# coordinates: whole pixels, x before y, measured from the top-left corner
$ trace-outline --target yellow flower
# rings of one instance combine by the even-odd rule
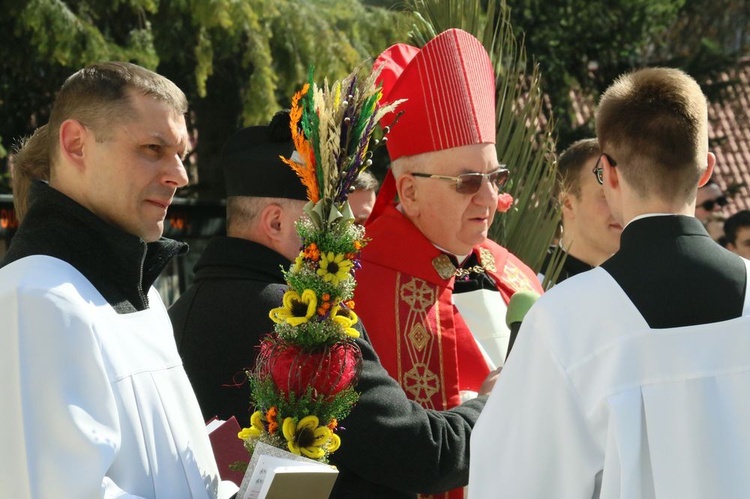
[[[304,262],[304,254],[300,253],[296,258],[294,262],[294,264],[292,268],[292,272],[298,272],[302,269]]]
[[[306,288],[300,296],[295,290],[289,290],[284,294],[282,302],[283,306],[270,310],[269,317],[276,323],[281,323],[285,322],[293,326],[297,326],[308,321],[315,313],[317,306],[317,298],[314,291]]]
[[[353,261],[346,259],[344,254],[335,254],[331,252],[326,253],[328,254],[322,253],[317,274],[321,276],[326,282],[330,282],[334,285],[338,285],[342,281],[349,277],[349,273],[353,266]]]
[[[257,411],[252,414],[250,421],[252,425],[248,428],[244,428],[238,433],[238,437],[242,440],[246,440],[249,438],[256,438],[261,436],[265,431],[262,420],[262,413],[259,411]]]
[[[341,441],[339,436],[335,433],[331,433],[330,439],[327,445],[326,446],[327,452],[331,453],[335,452],[340,446]]]
[[[342,308],[337,304],[332,310],[330,315],[333,321],[342,327],[347,335],[353,338],[359,338],[359,332],[355,329],[352,326],[358,322],[358,317],[351,309]]]
[[[340,445],[340,438],[336,435],[326,426],[319,426],[319,418],[313,415],[308,415],[301,419],[299,423],[295,423],[295,419],[291,417],[287,417],[284,421],[282,428],[283,435],[287,441],[287,446],[289,451],[297,455],[303,455],[312,459],[320,459],[324,457],[326,453],[334,452]]]

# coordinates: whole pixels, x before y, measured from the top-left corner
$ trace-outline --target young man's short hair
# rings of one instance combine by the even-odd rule
[[[683,71],[670,68],[647,68],[620,76],[603,95],[596,112],[596,130],[602,152],[608,154],[616,163],[618,171],[638,194],[645,197],[652,194],[669,199],[693,201],[698,180],[707,167],[708,146],[706,98],[697,82]]]

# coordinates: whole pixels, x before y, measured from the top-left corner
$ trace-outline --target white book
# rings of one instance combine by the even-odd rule
[[[338,470],[331,466],[293,454],[283,450],[258,442],[237,495],[237,499],[328,499],[338,474]]]

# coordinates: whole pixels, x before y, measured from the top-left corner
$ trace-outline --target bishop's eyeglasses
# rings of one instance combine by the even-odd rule
[[[450,181],[455,183],[455,188],[458,193],[465,194],[474,194],[478,192],[485,177],[488,181],[499,192],[505,185],[509,177],[509,171],[504,165],[500,165],[500,168],[492,172],[486,173],[482,173],[474,172],[461,174],[457,176],[449,176],[443,175],[412,172],[411,175],[416,177],[437,179]]]

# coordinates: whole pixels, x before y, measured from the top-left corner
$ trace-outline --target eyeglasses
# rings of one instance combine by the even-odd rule
[[[723,207],[728,204],[728,200],[724,195],[719,197],[711,200],[706,200],[698,206],[701,207],[706,211],[712,211],[717,204],[719,207]]]
[[[612,167],[618,166],[617,165],[616,161],[607,154],[605,153],[601,153],[592,171],[596,178],[599,185],[603,185],[603,168],[601,165],[601,160],[602,156],[605,156]]]
[[[506,183],[509,177],[509,170],[502,165],[499,169],[489,173],[467,173],[456,176],[449,176],[414,172],[410,174],[416,177],[437,179],[455,182],[455,187],[457,192],[463,194],[474,194],[478,192],[481,187],[484,178],[487,178],[488,182],[498,191],[502,189]]]

